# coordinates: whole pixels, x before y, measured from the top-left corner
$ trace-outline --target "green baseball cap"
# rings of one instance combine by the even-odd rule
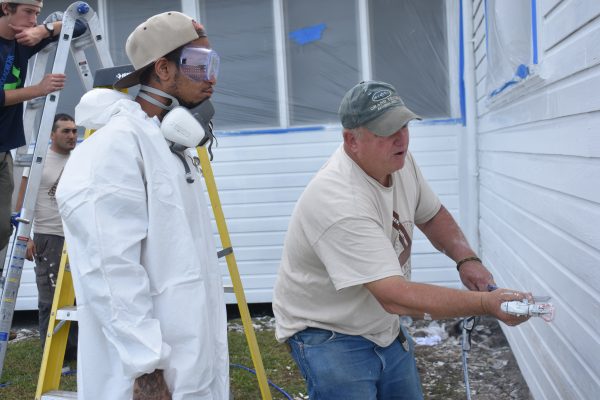
[[[378,136],[390,136],[399,130],[413,119],[422,119],[407,108],[393,86],[385,82],[373,81],[363,81],[356,85],[346,93],[341,102],[338,113],[343,127],[347,129],[351,129],[363,126]]]

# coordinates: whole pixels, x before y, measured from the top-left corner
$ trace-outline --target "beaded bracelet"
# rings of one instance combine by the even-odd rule
[[[476,261],[480,263],[481,263],[481,259],[476,256],[469,256],[471,257],[467,257],[457,262],[456,267],[457,271],[461,272],[460,271],[460,268],[462,265],[463,264],[470,261]]]

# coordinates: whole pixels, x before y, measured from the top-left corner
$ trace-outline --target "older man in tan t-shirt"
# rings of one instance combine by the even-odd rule
[[[455,221],[426,182],[408,149],[409,139],[408,122],[419,117],[407,108],[391,84],[370,81],[357,84],[343,98],[339,111],[343,128],[343,143],[311,181],[297,203],[290,222],[284,246],[282,260],[274,292],[273,307],[276,318],[276,338],[290,345],[293,357],[306,380],[311,400],[326,399],[418,399],[423,397],[411,342],[399,321],[399,315],[437,319],[473,315],[491,315],[512,326],[527,320],[501,312],[500,305],[503,301],[520,300],[531,295],[500,289],[487,293],[487,287],[494,284],[493,277],[476,256]],[[415,224],[421,229],[436,248],[457,262],[461,280],[472,291],[467,291],[411,282],[410,252]]]

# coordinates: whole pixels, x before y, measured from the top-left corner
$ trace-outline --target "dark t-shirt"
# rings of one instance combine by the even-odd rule
[[[18,147],[22,146],[26,143],[25,138],[23,124],[23,103],[19,103],[11,106],[4,106],[5,100],[5,91],[14,89],[23,88],[26,78],[28,60],[33,55],[41,50],[53,40],[57,40],[57,37],[44,39],[35,46],[31,47],[20,45],[14,40],[8,40],[0,37],[0,83],[2,78],[6,78],[0,88],[0,152],[5,152]],[[6,61],[12,59],[12,68]]]

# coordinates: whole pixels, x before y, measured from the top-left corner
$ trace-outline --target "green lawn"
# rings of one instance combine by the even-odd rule
[[[6,387],[0,387],[0,400],[21,400],[34,398],[41,358],[41,351],[38,337],[29,339],[14,343],[9,343],[1,383],[9,383]],[[289,394],[291,398],[301,398],[298,393],[306,393],[304,381],[300,375],[294,362],[283,345],[277,343],[272,330],[258,330],[256,334],[264,365],[268,379]],[[261,395],[255,375],[241,368],[231,367],[231,387],[235,400],[261,400]],[[244,334],[231,330],[228,334],[231,364],[237,364],[254,369]],[[66,375],[61,380],[61,390],[76,391],[76,375]],[[276,400],[288,398],[271,386],[272,399]],[[77,363],[72,363],[70,367],[75,368]]]

